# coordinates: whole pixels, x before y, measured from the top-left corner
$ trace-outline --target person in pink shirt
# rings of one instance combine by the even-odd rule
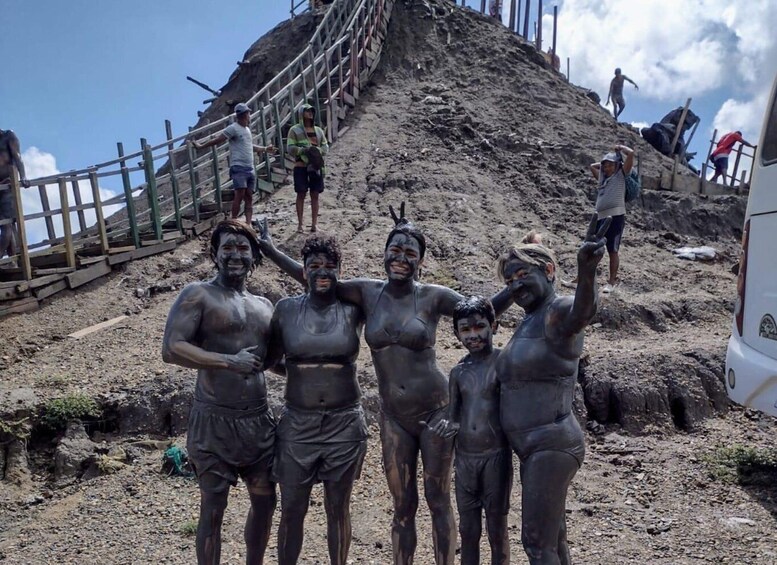
[[[753,147],[755,146],[743,139],[741,131],[735,131],[723,135],[718,142],[715,150],[711,153],[710,158],[715,168],[715,172],[710,181],[717,182],[718,176],[723,175],[724,183],[728,166],[728,157],[732,151],[735,144],[739,142],[748,147]]]

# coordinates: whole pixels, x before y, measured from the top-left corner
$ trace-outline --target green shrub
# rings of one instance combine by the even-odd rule
[[[196,535],[197,530],[198,526],[198,520],[193,519],[185,522],[180,526],[180,533],[186,536],[192,536]]]
[[[60,430],[64,429],[69,421],[95,419],[101,417],[101,411],[95,400],[83,394],[74,394],[60,398],[49,400],[44,406],[41,419],[41,423],[48,428],[54,430]]]
[[[711,478],[728,482],[735,482],[743,485],[768,486],[777,482],[777,447],[767,447],[763,448],[739,445],[728,447],[722,447],[703,457],[708,466]]]

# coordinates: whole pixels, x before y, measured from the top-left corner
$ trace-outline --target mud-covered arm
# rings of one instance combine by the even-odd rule
[[[10,156],[19,173],[20,181],[25,188],[29,187],[30,185],[26,175],[26,170],[21,155],[19,138],[12,132],[10,132],[8,143],[8,145],[10,152]]]
[[[442,315],[452,317],[455,308],[458,303],[465,298],[463,295],[447,287],[439,285],[428,285],[434,288],[438,312]]]
[[[300,283],[304,285],[305,281],[303,275],[303,265],[286,255],[273,244],[266,217],[259,224],[259,236],[257,240],[263,254],[276,264],[280,269],[289,275]]]
[[[227,369],[242,373],[252,373],[261,370],[262,362],[261,358],[253,353],[256,347],[247,348],[234,355],[208,351],[192,343],[201,323],[203,315],[203,304],[207,298],[201,285],[188,285],[181,293],[173,305],[168,316],[163,339],[162,358],[166,362],[194,369]]]
[[[578,252],[578,282],[573,302],[570,304],[568,299],[563,299],[559,302],[559,306],[552,315],[557,316],[558,320],[549,320],[552,324],[557,321],[562,334],[567,335],[574,335],[583,330],[590,322],[597,312],[598,302],[596,284],[596,269],[604,254],[606,241],[604,236],[612,219],[608,217],[597,231],[598,215],[594,212],[585,239]]]
[[[513,301],[508,287],[505,286],[504,288],[495,294],[490,299],[495,311],[496,317],[498,318],[512,305]]]
[[[631,79],[625,75],[623,75],[624,80],[625,80],[634,85],[636,90],[639,90],[639,88],[637,84]]]
[[[441,419],[434,423],[423,421],[418,422],[429,428],[432,432],[441,437],[446,438],[454,437],[460,431],[461,409],[461,396],[458,376],[460,372],[456,366],[451,371],[449,382],[449,390],[450,402],[448,408],[446,417]]]
[[[271,323],[270,335],[268,345],[267,354],[264,363],[264,370],[269,370],[282,376],[286,376],[286,370],[284,360],[285,351],[283,345],[282,332],[279,320],[280,316],[278,307],[274,311]]]

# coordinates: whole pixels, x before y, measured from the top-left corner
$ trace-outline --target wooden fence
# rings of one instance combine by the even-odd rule
[[[0,190],[10,190],[16,207],[17,254],[0,260],[0,316],[37,308],[39,301],[67,288],[75,288],[109,273],[116,264],[170,250],[188,237],[202,233],[223,217],[228,186],[227,143],[198,153],[188,141],[220,132],[234,117],[229,116],[174,137],[169,121],[165,122],[166,140],[154,145],[141,138],[139,150],[127,155],[121,142],[117,144],[118,158],[93,166],[31,181],[37,189],[41,212],[24,212],[24,197],[35,193],[23,192],[15,170],[9,185],[0,185]],[[378,65],[394,0],[335,0],[303,52],[246,102],[252,110],[250,126],[256,143],[284,147],[287,130],[294,124],[301,105],[312,103],[331,143],[342,134],[340,124],[359,99],[361,89]],[[261,199],[272,193],[294,166],[283,154],[258,160],[256,198]],[[28,222],[44,220],[46,236],[39,241],[29,241]],[[120,194],[103,199],[104,187],[121,183]],[[154,163],[161,160],[170,163],[163,175],[158,172]],[[108,206],[121,208],[106,218]],[[132,177],[142,176],[142,182],[133,186]],[[15,220],[2,220],[0,224],[11,224]]]

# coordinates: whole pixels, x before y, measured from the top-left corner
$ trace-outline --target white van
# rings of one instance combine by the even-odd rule
[[[752,181],[745,218],[737,286],[737,298],[731,336],[728,345],[726,361],[726,385],[729,397],[738,403],[777,417],[777,80],[776,76],[764,121],[761,137],[754,159]]]

